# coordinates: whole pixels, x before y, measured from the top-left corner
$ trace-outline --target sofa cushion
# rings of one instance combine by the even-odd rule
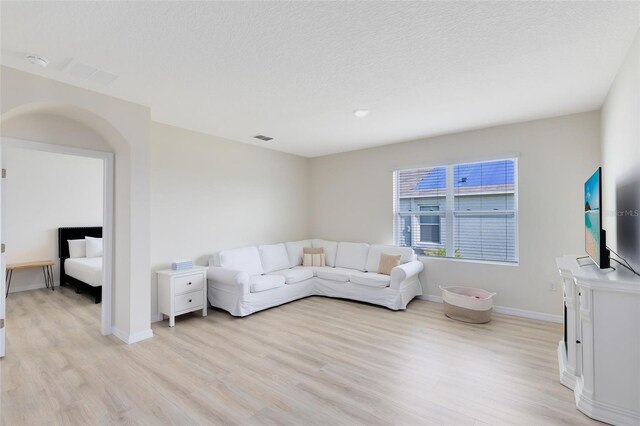
[[[324,267],[325,268],[316,268],[315,274],[319,278],[333,281],[342,282],[348,282],[352,273],[358,272],[352,269]]]
[[[275,288],[285,286],[285,277],[278,275],[254,275],[250,277],[249,286],[250,284],[250,292],[255,293],[268,290]]]
[[[355,269],[361,271],[365,271],[365,267],[369,250],[369,245],[365,243],[340,242],[338,245],[335,266],[344,268]]]
[[[323,269],[320,267],[308,266],[310,267],[300,265],[295,267],[294,266],[293,270],[298,270],[298,269],[302,270],[306,270],[310,271],[313,275],[314,276],[316,276],[316,273],[318,269]]]
[[[304,247],[311,247],[311,240],[302,240],[300,241],[290,242],[286,242],[285,245],[289,261],[289,267],[294,267],[302,264],[303,258],[302,259],[303,251]]]
[[[289,268],[289,260],[286,249],[284,244],[280,243],[281,244],[265,245],[258,246],[263,269],[265,274],[274,271]]]
[[[334,241],[330,241],[319,239],[313,239],[312,242],[312,247],[316,248],[320,247],[324,249],[326,265],[332,267],[337,265],[335,263],[336,259],[336,255],[337,251],[338,243]]]
[[[356,272],[351,275],[350,283],[357,284],[372,287],[379,287],[381,288],[388,287],[390,283],[390,276],[376,273],[368,272]]]
[[[397,254],[401,255],[400,264],[406,263],[414,259],[415,255],[413,249],[410,247],[403,247],[375,244],[370,246],[366,263],[365,270],[369,272],[379,272],[380,257],[382,253],[393,254]]]
[[[284,276],[286,284],[293,284],[297,283],[313,278],[314,274],[313,270],[309,268],[305,269],[301,268],[296,268],[292,269],[286,269],[272,272],[268,275],[275,275]]]
[[[217,260],[220,266],[224,268],[246,272],[250,275],[260,275],[264,273],[259,253],[257,247],[247,247],[243,248],[222,251],[218,253]]]

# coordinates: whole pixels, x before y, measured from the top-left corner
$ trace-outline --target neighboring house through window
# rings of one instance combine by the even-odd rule
[[[439,213],[434,214],[436,215],[419,215],[420,231],[420,242],[427,244],[440,244],[441,240],[440,235],[440,218]],[[419,205],[419,211],[422,212],[439,212],[439,207],[440,206]]]
[[[418,254],[434,256],[507,262],[518,262],[517,231],[517,159],[500,160],[401,170],[394,172],[394,225],[396,245],[413,247]]]

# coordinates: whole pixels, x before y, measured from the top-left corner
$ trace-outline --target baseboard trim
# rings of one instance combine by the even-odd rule
[[[527,318],[557,323],[563,323],[563,316],[545,313],[514,308],[503,306],[494,306],[494,312],[507,315]],[[418,296],[420,299],[440,303],[444,302],[442,296],[429,295]]]
[[[25,291],[27,291],[46,288],[46,285],[43,283],[35,283],[37,284],[33,284],[24,286],[12,286],[9,290],[9,294]],[[54,287],[59,287],[59,282],[54,282]]]
[[[153,333],[151,329],[129,335],[114,327],[113,328],[113,335],[114,335],[125,343],[130,344],[136,343],[153,337]]]

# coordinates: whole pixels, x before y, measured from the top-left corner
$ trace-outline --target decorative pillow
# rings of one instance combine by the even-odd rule
[[[325,267],[325,256],[323,248],[315,248],[305,247],[303,250],[303,266],[312,266]]]
[[[320,248],[305,247],[304,249],[303,247],[303,254],[322,254],[324,253],[324,249],[320,247]]]
[[[99,257],[103,257],[103,242],[102,238],[85,237],[86,245],[86,257],[90,258]]]
[[[303,266],[325,266],[325,256],[322,252],[322,254],[303,254]]]
[[[86,257],[86,243],[85,239],[78,239],[76,240],[68,240],[69,250],[69,258],[81,258]]]
[[[400,254],[396,255],[384,253],[383,252],[380,256],[379,270],[379,274],[390,275],[392,269],[400,264],[401,256]]]

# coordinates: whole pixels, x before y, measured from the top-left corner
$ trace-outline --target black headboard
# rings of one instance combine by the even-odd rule
[[[69,258],[69,251],[68,240],[80,239],[84,239],[86,236],[99,238],[102,237],[102,227],[65,227],[61,228],[58,228],[58,236],[59,258],[64,259]]]

